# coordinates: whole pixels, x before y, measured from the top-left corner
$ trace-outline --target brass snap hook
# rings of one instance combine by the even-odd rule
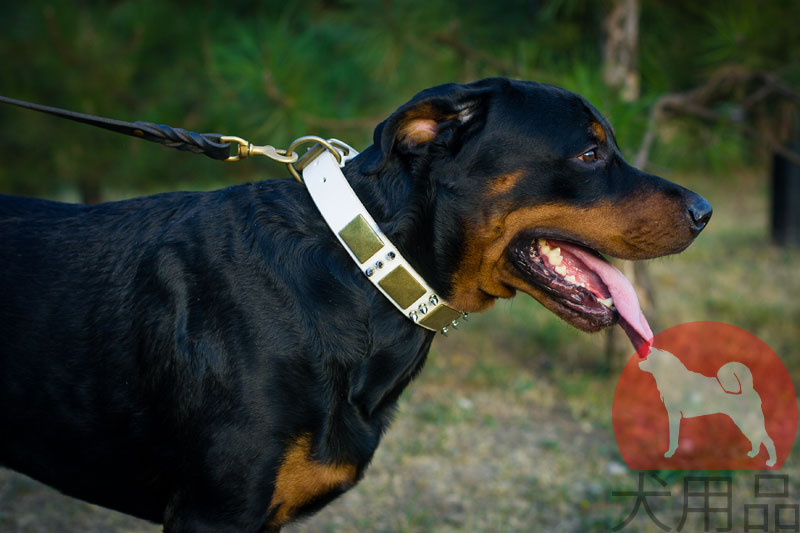
[[[256,155],[264,156],[281,163],[289,165],[295,162],[299,159],[298,155],[290,150],[281,150],[269,145],[260,146],[254,145],[239,137],[233,136],[221,136],[219,142],[228,143],[237,143],[237,154],[229,157],[223,161],[228,162],[232,162],[239,161],[248,157]]]

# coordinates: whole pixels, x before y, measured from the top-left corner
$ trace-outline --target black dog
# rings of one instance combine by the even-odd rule
[[[4,196],[0,203],[0,462],[74,496],[166,525],[165,531],[269,531],[323,506],[360,480],[387,425],[399,394],[421,369],[434,335],[403,316],[368,282],[324,223],[303,186],[292,180],[271,180],[205,193],[171,193],[90,207]],[[458,310],[475,313],[522,289],[568,322],[584,330],[596,330],[620,320],[637,346],[647,341],[622,288],[595,251],[626,259],[643,259],[679,252],[691,243],[712,215],[708,202],[684,188],[631,167],[621,158],[611,127],[582,97],[549,85],[490,78],[470,85],[449,84],[421,92],[376,128],[373,144],[344,168],[346,176],[379,225],[428,283]]]

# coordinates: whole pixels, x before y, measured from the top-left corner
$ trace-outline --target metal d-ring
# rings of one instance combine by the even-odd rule
[[[297,167],[291,162],[287,163],[288,170],[298,182],[302,183],[302,179],[298,171],[303,169],[310,161],[317,157],[322,149],[326,149],[336,158],[337,164],[341,164],[342,158],[341,154],[332,143],[318,136],[303,136],[293,141],[287,149],[285,153],[293,153],[296,148],[303,144],[312,143],[316,143],[316,146],[312,148],[297,160]]]

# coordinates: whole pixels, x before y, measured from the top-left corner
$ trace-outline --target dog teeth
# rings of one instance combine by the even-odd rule
[[[613,309],[614,308],[613,299],[610,297],[603,299],[598,299],[599,302],[603,305],[611,309]]]
[[[548,259],[550,263],[554,266],[558,266],[562,264],[563,259],[560,253],[560,247],[557,247],[550,250],[547,254]]]
[[[567,271],[566,267],[565,265],[555,266],[555,271],[560,275],[565,276]],[[573,278],[574,280],[574,276],[572,276]]]
[[[551,248],[546,239],[540,238],[535,242],[538,246],[537,254],[546,256],[548,258],[548,262],[553,266],[557,267],[561,264],[563,260],[560,247]],[[558,272],[562,275],[565,275],[561,272]]]
[[[550,255],[550,245],[548,245],[546,240],[542,239],[539,239],[539,246],[542,250],[542,254],[543,254],[549,257]]]
[[[570,276],[566,276],[565,279],[566,281],[572,284],[577,284],[577,281],[574,275],[568,275]]]

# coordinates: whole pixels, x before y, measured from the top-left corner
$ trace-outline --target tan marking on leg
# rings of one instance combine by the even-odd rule
[[[294,516],[298,509],[315,498],[335,490],[346,490],[355,484],[357,470],[354,464],[326,464],[316,461],[311,454],[311,435],[303,434],[294,441],[286,450],[275,481],[275,488],[269,510],[278,509],[268,525],[272,527],[284,525]]]

